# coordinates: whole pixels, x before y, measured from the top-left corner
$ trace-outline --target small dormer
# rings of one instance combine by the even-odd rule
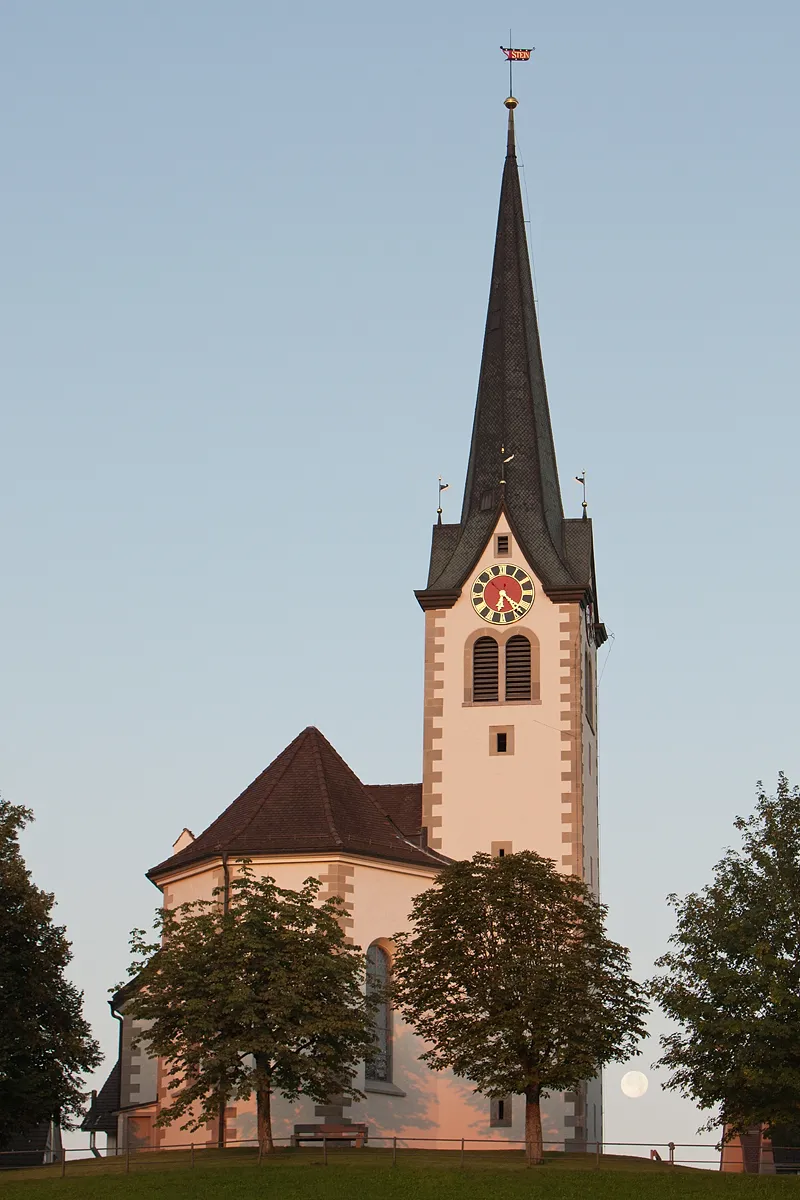
[[[195,836],[192,831],[184,827],[176,840],[173,844],[173,852],[177,853],[184,849],[195,841]]]

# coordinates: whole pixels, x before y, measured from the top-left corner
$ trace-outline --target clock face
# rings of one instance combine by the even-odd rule
[[[512,564],[490,566],[473,581],[471,592],[471,599],[474,609],[481,618],[492,624],[507,624],[517,621],[528,612],[534,600],[534,585],[529,575],[522,569]]]

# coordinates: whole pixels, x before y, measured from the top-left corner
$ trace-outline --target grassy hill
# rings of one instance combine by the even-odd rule
[[[501,1200],[533,1197],[537,1200],[667,1200],[673,1197],[703,1200],[797,1193],[798,1181],[792,1177],[723,1175],[715,1171],[699,1171],[627,1157],[605,1156],[598,1170],[594,1155],[552,1155],[543,1168],[527,1169],[519,1152],[469,1152],[462,1170],[458,1154],[444,1151],[401,1151],[395,1168],[388,1150],[337,1150],[330,1152],[328,1166],[323,1165],[321,1153],[313,1150],[283,1151],[258,1165],[253,1151],[203,1152],[192,1169],[187,1155],[167,1153],[136,1155],[127,1174],[125,1159],[71,1161],[63,1179],[59,1167],[0,1173],[0,1200],[160,1200],[264,1200],[264,1196],[290,1200],[377,1200],[484,1200],[488,1194]]]

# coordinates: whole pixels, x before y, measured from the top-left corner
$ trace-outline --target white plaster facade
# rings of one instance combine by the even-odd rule
[[[373,1144],[380,1144],[379,1138],[425,1139],[427,1148],[454,1148],[462,1137],[489,1141],[500,1148],[510,1140],[524,1139],[524,1098],[515,1096],[511,1103],[512,1125],[502,1128],[490,1127],[490,1100],[476,1094],[468,1081],[457,1079],[449,1072],[435,1073],[418,1059],[425,1045],[397,1014],[393,1012],[393,1090],[364,1080],[363,1069],[357,1083],[366,1098],[345,1107],[345,1120],[368,1123]],[[351,895],[354,942],[365,948],[377,940],[386,946],[395,932],[405,928],[414,897],[430,885],[436,871],[350,855],[317,857],[253,859],[252,868],[258,874],[270,874],[282,888],[299,888],[309,875],[322,875],[338,862],[353,870]],[[118,1145],[143,1144],[142,1124],[149,1112],[151,1127],[157,1104],[164,1103],[167,1095],[163,1082],[156,1083],[157,1063],[150,1059],[150,1068],[141,1078],[149,1090],[136,1093],[137,1108],[121,1115]],[[210,896],[221,880],[221,865],[208,864],[160,882],[172,906]],[[289,1140],[296,1125],[320,1121],[314,1102],[303,1098],[292,1103],[277,1095],[272,1099],[274,1137]],[[228,1110],[225,1136],[229,1144],[251,1140],[256,1137],[255,1101],[234,1103]],[[177,1123],[162,1130],[152,1128],[151,1141],[154,1146],[217,1144],[217,1131],[214,1124],[199,1132],[184,1131]],[[544,1137],[560,1143],[572,1134],[565,1122],[570,1107],[559,1094],[542,1102]],[[137,1122],[136,1134],[127,1137],[124,1126],[130,1116]]]

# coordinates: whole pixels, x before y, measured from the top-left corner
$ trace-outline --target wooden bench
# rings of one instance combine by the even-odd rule
[[[354,1143],[357,1148],[361,1148],[368,1141],[368,1126],[364,1124],[295,1124],[291,1143],[292,1147],[297,1147],[303,1142],[343,1142],[349,1145]]]

